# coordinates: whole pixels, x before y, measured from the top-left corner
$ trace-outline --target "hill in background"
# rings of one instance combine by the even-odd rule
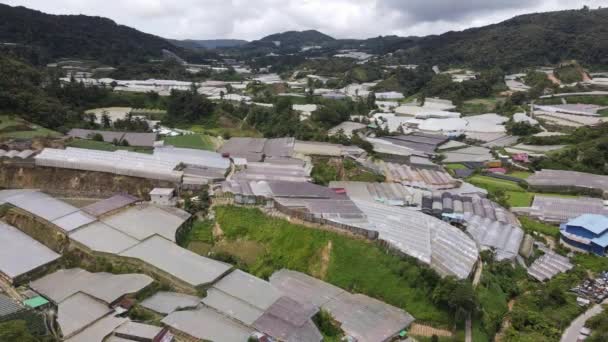
[[[170,43],[177,46],[188,49],[207,49],[230,48],[239,47],[244,45],[249,42],[245,40],[233,39],[222,39],[200,40],[194,40],[188,39],[186,40],[169,40]]]
[[[497,24],[434,36],[429,36],[392,45],[389,47],[401,49],[400,55],[406,60],[412,63],[424,63],[444,65],[468,65],[480,68],[489,68],[497,66],[509,69],[520,67],[557,64],[565,60],[576,60],[585,65],[608,65],[608,8],[595,10],[584,9],[522,15]]]
[[[106,64],[115,65],[126,62],[143,61],[154,58],[161,58],[163,49],[172,51],[187,59],[196,59],[197,55],[182,48],[177,47],[161,37],[154,36],[123,25],[119,25],[110,19],[81,15],[51,15],[22,7],[16,7],[0,4],[0,43],[14,43],[34,48],[40,56],[39,62],[46,62],[61,58],[71,58],[94,59]]]

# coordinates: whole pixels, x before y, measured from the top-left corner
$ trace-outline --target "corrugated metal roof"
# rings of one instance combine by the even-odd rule
[[[180,247],[172,242],[158,235],[154,235],[131,248],[121,253],[120,255],[139,259],[193,286],[196,286],[213,283],[224,274],[231,269],[231,265],[203,257],[188,250]]]
[[[15,278],[60,258],[61,256],[16,228],[1,222],[0,223],[0,271],[11,278]]]
[[[0,318],[4,317],[5,316],[13,314],[23,310],[25,309],[18,303],[14,301],[10,298],[3,294],[0,294]]]
[[[572,226],[581,227],[591,232],[596,235],[602,234],[608,230],[608,216],[592,214],[584,214],[572,220],[567,223],[567,226]]]
[[[570,262],[568,258],[555,253],[550,251],[546,251],[546,254],[542,255],[528,268],[528,274],[537,280],[542,281],[550,279],[557,275],[557,274],[565,272],[573,268],[573,266]]]

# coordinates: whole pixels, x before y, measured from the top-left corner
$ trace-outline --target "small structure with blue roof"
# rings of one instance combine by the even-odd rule
[[[593,214],[584,214],[560,226],[561,238],[562,242],[575,248],[602,256],[606,255],[608,251],[608,216]]]

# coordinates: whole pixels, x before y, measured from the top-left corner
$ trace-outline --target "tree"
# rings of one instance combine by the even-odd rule
[[[102,126],[107,129],[108,127],[109,129],[111,125],[111,121],[108,112],[105,110],[103,110],[101,118]]]
[[[91,136],[91,140],[98,141],[104,141],[103,135],[99,133],[96,133]]]
[[[36,342],[37,340],[29,331],[27,327],[26,322],[22,320],[7,321],[9,322],[0,323],[0,342],[13,342],[17,341],[22,342]]]

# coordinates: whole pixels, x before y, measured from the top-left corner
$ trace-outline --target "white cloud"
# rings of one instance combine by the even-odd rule
[[[499,22],[523,13],[564,9],[581,8],[584,4],[594,7],[606,4],[606,0],[373,0],[161,0],[122,0],[118,1],[96,0],[7,0],[2,2],[11,5],[20,5],[54,14],[81,14],[101,16],[113,19],[118,23],[134,27],[142,31],[169,38],[192,39],[237,38],[254,40],[269,34],[290,30],[316,29],[338,38],[366,38],[375,36],[396,34],[402,36],[436,34]]]

